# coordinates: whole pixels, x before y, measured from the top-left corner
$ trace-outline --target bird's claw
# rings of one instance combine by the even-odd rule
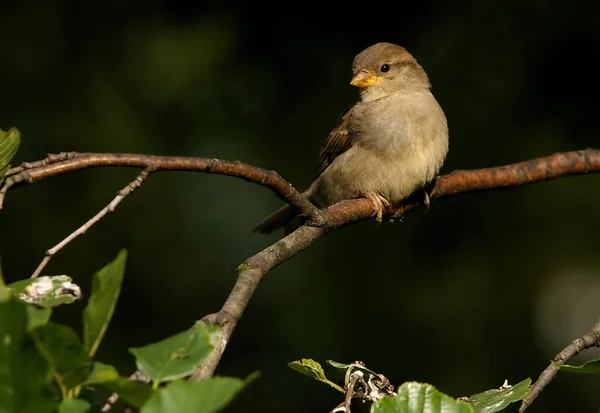
[[[429,212],[430,208],[430,198],[427,189],[424,189],[423,194],[424,192],[424,204],[426,208],[426,213]]]
[[[374,209],[376,213],[376,219],[378,223],[381,223],[382,221],[384,209],[387,209],[391,207],[391,205],[389,201],[379,194],[372,191],[367,192],[362,195],[367,198],[372,202]]]

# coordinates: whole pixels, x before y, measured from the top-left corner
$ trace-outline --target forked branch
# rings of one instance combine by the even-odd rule
[[[215,320],[226,321],[221,345],[209,357],[194,375],[195,380],[210,377],[214,372],[236,325],[243,313],[255,290],[265,274],[312,244],[333,229],[373,217],[375,213],[371,202],[364,198],[342,202],[323,210],[324,219],[327,225],[317,226],[302,226],[292,233],[247,260],[238,267],[238,278],[229,296],[219,313],[208,316],[209,321]],[[471,192],[518,186],[569,175],[600,171],[600,150],[587,149],[582,151],[559,153],[550,156],[504,166],[474,170],[460,170],[438,177],[429,197],[433,199]],[[419,196],[393,206],[393,214],[405,214],[422,205]]]

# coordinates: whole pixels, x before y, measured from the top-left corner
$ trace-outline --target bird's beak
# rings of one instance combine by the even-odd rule
[[[361,69],[354,74],[351,80],[350,85],[355,86],[359,88],[364,88],[372,86],[383,78],[374,74],[364,69]]]

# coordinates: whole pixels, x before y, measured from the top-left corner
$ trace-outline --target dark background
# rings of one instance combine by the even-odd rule
[[[36,160],[61,151],[133,152],[235,159],[278,171],[300,189],[309,184],[320,145],[344,108],[354,103],[358,92],[348,85],[352,56],[377,41],[404,44],[426,69],[449,120],[451,145],[443,171],[495,166],[569,150],[598,147],[598,63],[600,56],[600,11],[599,2],[519,0],[490,1],[364,2],[332,5],[295,2],[266,5],[229,5],[160,1],[3,1],[0,6],[1,93],[0,128],[19,127],[23,142],[15,162]],[[427,381],[455,397],[537,376],[557,351],[590,328],[600,315],[599,176],[567,177],[516,189],[472,194],[435,201],[430,212],[410,214],[404,222],[377,226],[371,221],[337,230],[268,275],[252,300],[219,367],[218,374],[244,376],[258,369],[263,375],[226,411],[233,412],[326,412],[342,400],[339,394],[288,369],[286,362],[305,357],[346,362],[361,360],[396,384],[409,380]],[[236,265],[277,239],[250,233],[255,223],[281,204],[268,190],[235,178],[189,173],[157,173],[111,215],[53,259],[46,274],[69,274],[88,292],[91,275],[126,247],[130,252],[124,288],[113,321],[97,357],[129,375],[135,367],[127,348],[146,344],[187,328],[194,320],[219,309],[234,282]],[[138,172],[126,169],[96,169],[57,177],[9,192],[0,220],[0,252],[8,282],[29,276],[48,249],[96,213]],[[598,411],[598,376],[561,374],[532,406],[531,411]],[[79,327],[82,303],[55,311],[54,319]]]

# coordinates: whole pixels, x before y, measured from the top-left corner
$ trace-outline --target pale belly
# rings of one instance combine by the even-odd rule
[[[396,153],[381,156],[367,149],[355,146],[339,156],[323,173],[314,184],[312,191],[312,198],[322,206],[330,205],[346,199],[358,198],[371,191],[381,195],[391,202],[396,202],[406,198],[413,193],[421,188],[436,176],[444,157],[445,153],[433,153],[429,150],[413,151],[405,149]]]

